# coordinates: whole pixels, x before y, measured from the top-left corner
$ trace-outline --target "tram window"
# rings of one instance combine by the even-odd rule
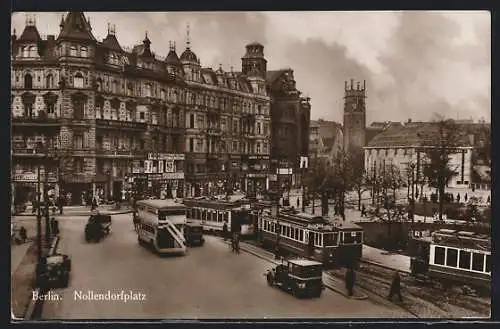
[[[458,254],[458,250],[456,249],[451,248],[447,248],[447,254],[446,261],[446,265],[452,267],[457,267]]]
[[[472,264],[472,270],[477,271],[483,272],[484,268],[484,259],[485,255],[480,253],[473,253]]]
[[[228,213],[226,212],[224,212],[224,220],[227,221],[228,221]]]
[[[491,273],[491,257],[490,255],[486,255],[486,271],[487,273]]]
[[[300,241],[304,241],[303,231],[304,232],[303,230],[299,230],[299,239]]]
[[[218,221],[223,222],[223,214],[222,213],[218,213]]]
[[[462,269],[466,269],[469,270],[471,266],[471,252],[469,252],[461,250],[460,253],[459,267]]]
[[[434,260],[434,264],[440,265],[444,265],[445,263],[445,248],[441,247],[435,247]]]
[[[328,234],[324,234],[324,246],[336,246],[337,244],[337,235],[334,233],[326,233]]]

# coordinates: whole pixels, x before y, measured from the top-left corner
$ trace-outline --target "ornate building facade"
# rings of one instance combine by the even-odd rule
[[[122,197],[133,181],[137,189],[166,197],[180,197],[188,195],[206,195],[219,192],[225,188],[257,189],[266,186],[266,175],[269,169],[270,139],[270,99],[266,88],[263,46],[257,43],[246,45],[247,53],[242,59],[242,73],[202,68],[199,59],[191,49],[189,38],[185,49],[179,57],[176,52],[175,43],[171,43],[170,51],[164,59],[154,54],[147,34],[142,42],[128,52],[117,41],[114,27],[109,26],[106,38],[99,42],[93,35],[90,22],[82,12],[70,12],[61,20],[59,35],[42,39],[33,21],[29,19],[21,36],[12,35],[12,185],[14,198],[18,203],[34,197],[39,171],[43,181],[46,172],[50,190],[56,194],[63,193],[71,197],[73,203],[80,203],[83,195],[103,194],[109,198]]]
[[[301,96],[301,91],[297,90],[292,68],[283,70],[271,71],[267,71],[267,82],[269,93],[271,97],[271,143],[272,147],[271,152],[271,184],[282,189],[300,186],[304,168],[300,166],[301,158],[309,157],[309,130],[311,109],[310,98]]]

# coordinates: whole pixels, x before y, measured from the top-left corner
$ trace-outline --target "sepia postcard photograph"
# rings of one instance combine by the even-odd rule
[[[73,320],[280,319],[489,319],[491,315],[491,17],[488,11],[207,11],[193,12],[13,12],[11,16],[11,145],[10,194],[11,223],[11,321]]]

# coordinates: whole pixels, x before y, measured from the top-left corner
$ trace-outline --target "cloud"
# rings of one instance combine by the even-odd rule
[[[164,57],[168,52],[169,41],[176,40],[178,54],[184,50],[186,38],[186,24],[190,24],[192,48],[201,60],[202,65],[217,68],[221,63],[226,71],[232,65],[235,70],[240,70],[245,43],[256,40],[264,45],[269,69],[288,67],[293,68],[299,90],[311,97],[313,119],[321,117],[342,122],[342,101],[345,79],[367,80],[367,121],[398,120],[429,120],[436,111],[452,118],[490,118],[491,86],[490,17],[488,12],[240,12],[105,13],[89,12],[94,34],[99,40],[105,37],[108,23],[116,24],[117,38],[122,45],[130,47],[141,42],[147,30],[154,52]],[[41,34],[57,34],[62,13],[37,13],[37,26]],[[24,14],[14,12],[12,25],[20,34],[24,27]]]

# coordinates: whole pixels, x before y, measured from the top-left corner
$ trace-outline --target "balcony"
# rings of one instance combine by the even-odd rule
[[[120,130],[124,129],[126,130],[143,131],[147,130],[147,123],[130,121],[111,120],[101,119],[96,119],[96,127],[99,129],[107,129]]]
[[[49,116],[42,114],[43,115],[31,116],[23,116],[19,117],[19,116],[12,117],[12,126],[27,126],[31,127],[35,126],[42,127],[57,127],[61,125],[60,119],[55,116]]]

